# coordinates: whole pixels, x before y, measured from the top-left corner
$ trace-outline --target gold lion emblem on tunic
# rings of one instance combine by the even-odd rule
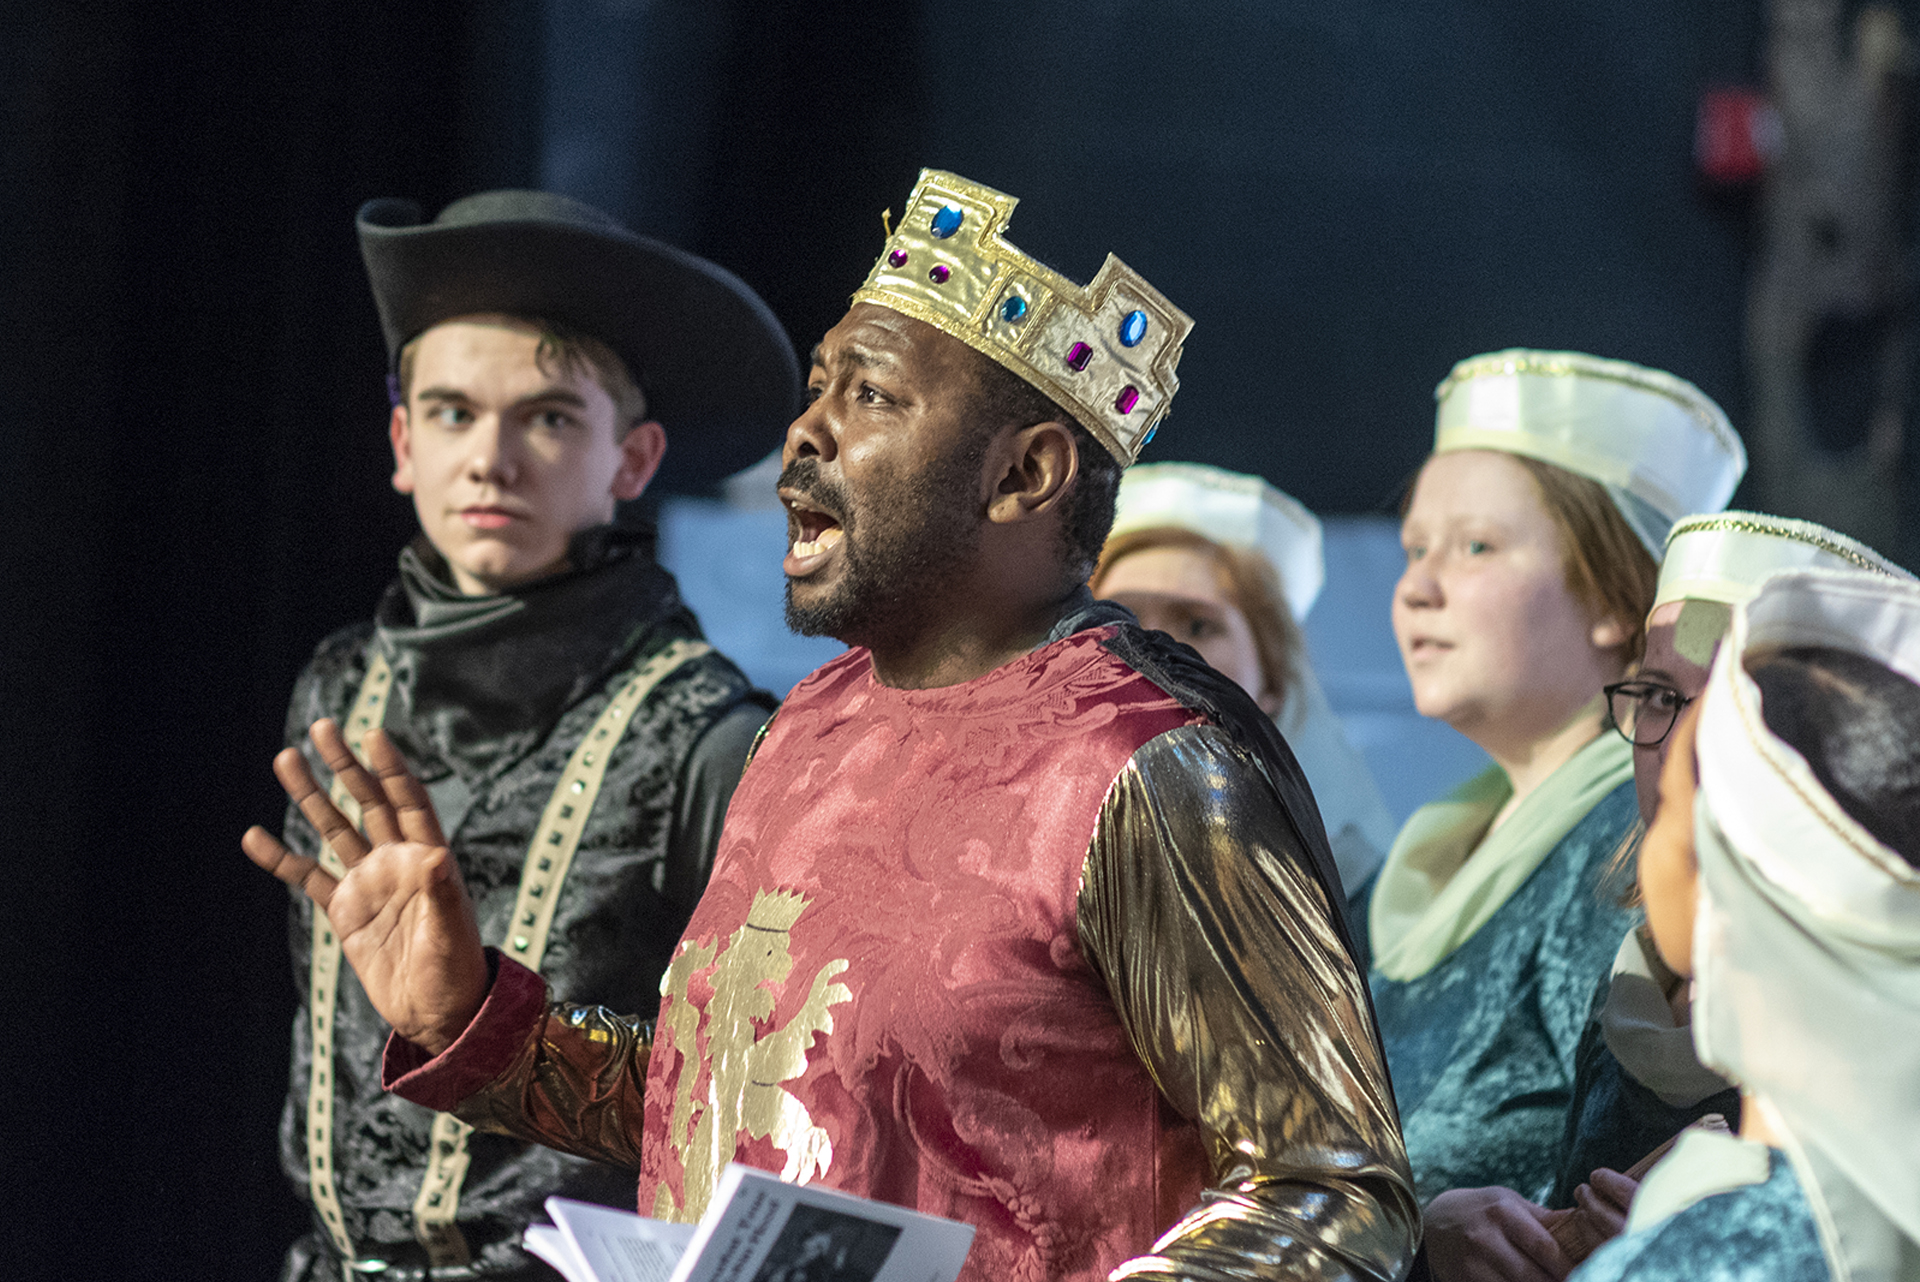
[[[826,962],[815,976],[803,1006],[788,1023],[756,1039],[755,1026],[771,1019],[776,1001],[770,986],[785,982],[794,968],[789,932],[810,901],[796,893],[756,891],[746,920],[722,945],[682,942],[663,979],[662,992],[673,999],[661,1021],[683,1061],[669,1124],[669,1139],[682,1165],[684,1202],[677,1206],[664,1180],[657,1187],[653,1216],[663,1219],[694,1222],[704,1213],[722,1168],[732,1159],[741,1135],[770,1141],[787,1156],[780,1178],[801,1183],[825,1174],[833,1158],[828,1133],[814,1124],[804,1105],[780,1085],[804,1074],[813,1036],[833,1032],[832,1006],[852,1000],[849,988],[832,980],[850,965],[844,958]],[[708,1082],[705,1098],[696,1105],[694,1052],[703,1023],[707,1037]],[[688,1000],[689,978],[709,967],[713,997],[703,1013]]]

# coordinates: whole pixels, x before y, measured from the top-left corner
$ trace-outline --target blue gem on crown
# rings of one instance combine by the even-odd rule
[[[1123,346],[1130,348],[1138,346],[1144,339],[1148,326],[1148,319],[1144,311],[1135,309],[1125,316],[1120,325],[1118,333],[1119,340]]]
[[[1003,320],[1009,323],[1018,323],[1024,319],[1028,310],[1027,300],[1019,294],[1010,294],[1003,303],[1001,313]]]
[[[930,231],[935,238],[944,239],[949,238],[959,230],[964,218],[964,211],[957,206],[947,205],[936,212],[931,220]]]

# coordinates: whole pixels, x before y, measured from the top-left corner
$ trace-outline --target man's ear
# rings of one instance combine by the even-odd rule
[[[393,406],[390,419],[389,436],[395,462],[395,469],[392,479],[393,488],[401,494],[413,494],[415,487],[415,480],[411,452],[408,416],[406,406],[402,404]]]
[[[1016,524],[1055,509],[1071,487],[1079,471],[1078,449],[1069,428],[1057,421],[1047,421],[1022,428],[1006,436],[1000,449],[989,451],[990,462],[999,477],[988,497],[987,520],[1000,524]]]
[[[614,499],[624,501],[638,498],[658,470],[667,448],[666,436],[661,423],[647,419],[631,428],[618,444],[621,455],[621,462],[615,474],[611,490]]]

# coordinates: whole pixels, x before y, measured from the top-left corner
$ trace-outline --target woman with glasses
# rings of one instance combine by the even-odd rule
[[[1887,1282],[1920,1275],[1920,828],[1920,586],[1882,575],[1799,569],[1771,577],[1752,600],[1735,608],[1732,633],[1697,702],[1676,728],[1637,870],[1653,946],[1667,967],[1693,984],[1695,1008],[1691,1038],[1702,1061],[1740,1085],[1743,1103],[1738,1135],[1689,1132],[1640,1185],[1623,1238],[1600,1249],[1576,1274],[1580,1282],[1829,1282]]]
[[[1691,1123],[1714,1112],[1739,1125],[1739,1101],[1730,1083],[1700,1064],[1693,1049],[1687,982],[1663,963],[1644,925],[1625,937],[1601,986],[1576,1056],[1576,1077],[1561,1171],[1547,1206],[1592,1208],[1577,1244],[1596,1242],[1618,1230],[1624,1208],[1603,1205],[1577,1188],[1588,1180],[1630,1196],[1628,1186],[1610,1172],[1622,1172]],[[1632,678],[1606,687],[1613,723],[1632,748],[1640,817],[1650,823],[1657,807],[1660,776],[1678,718],[1699,699],[1734,608],[1753,597],[1771,575],[1807,567],[1868,573],[1911,581],[1912,576],[1861,543],[1814,523],[1749,512],[1731,511],[1685,518],[1670,533],[1647,629],[1645,656]]]
[[[1420,713],[1447,722],[1487,751],[1495,766],[1409,818],[1376,881],[1367,916],[1375,967],[1370,978],[1437,1276],[1559,1277],[1570,1267],[1536,1208],[1556,1175],[1578,1044],[1594,989],[1633,917],[1602,884],[1604,870],[1636,822],[1630,749],[1607,728],[1604,686],[1623,680],[1638,657],[1657,579],[1656,556],[1673,521],[1691,512],[1722,508],[1745,468],[1744,450],[1717,405],[1689,383],[1659,371],[1575,353],[1508,351],[1462,361],[1439,387],[1435,450],[1418,475],[1402,519],[1406,567],[1392,600],[1394,629]]]

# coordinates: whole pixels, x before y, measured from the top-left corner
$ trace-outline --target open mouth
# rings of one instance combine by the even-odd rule
[[[789,576],[802,577],[818,570],[844,538],[844,531],[838,518],[833,514],[812,504],[791,490],[782,490],[781,497],[788,511],[790,546],[782,567]]]

